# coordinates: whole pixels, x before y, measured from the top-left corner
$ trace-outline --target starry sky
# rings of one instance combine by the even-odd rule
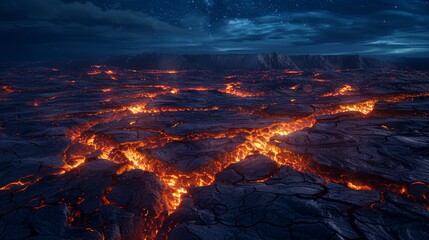
[[[15,59],[33,59],[55,57],[97,56],[116,55],[130,55],[155,52],[177,54],[235,53],[279,52],[292,55],[303,54],[340,54],[389,55],[413,57],[429,57],[429,1],[423,0],[123,0],[119,1],[107,0],[0,0],[0,44],[1,58]]]

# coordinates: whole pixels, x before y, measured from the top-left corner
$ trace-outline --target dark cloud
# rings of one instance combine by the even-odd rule
[[[105,26],[121,28],[136,28],[141,30],[172,31],[178,30],[167,23],[158,20],[143,13],[130,10],[109,9],[104,10],[90,2],[81,3],[77,2],[65,3],[59,0],[45,0],[41,1],[35,0],[3,0],[0,4],[0,10],[3,20],[45,22],[52,22],[60,25],[65,24],[77,24],[83,26]]]
[[[276,51],[294,54],[336,54],[355,53],[379,55],[397,54],[411,56],[429,56],[429,1],[413,0],[335,0],[330,1],[308,0],[180,0],[173,1],[165,0],[152,1],[128,0],[117,1],[111,0],[42,0],[2,0],[0,4],[0,50],[4,53],[2,58],[20,57],[27,58],[84,55],[134,54],[144,52],[193,53],[228,52],[257,52]]]
[[[49,57],[53,55],[67,53],[72,55],[79,52],[83,53],[94,54],[108,53],[109,49],[114,53],[128,48],[123,44],[136,44],[136,39],[143,43],[149,38],[155,41],[184,31],[170,24],[138,11],[123,9],[104,9],[89,2],[63,2],[59,0],[46,0],[42,1],[34,0],[3,0],[0,4],[0,14],[2,21],[0,28],[0,42],[5,49],[2,51],[17,56],[22,55],[26,57],[39,51],[38,55],[44,55]],[[75,48],[70,51],[64,48]]]

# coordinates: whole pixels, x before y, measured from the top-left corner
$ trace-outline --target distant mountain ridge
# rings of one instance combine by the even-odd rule
[[[429,70],[429,58],[419,58],[401,57],[397,57],[389,60],[389,62],[391,62],[401,67],[410,69],[419,70]]]
[[[74,59],[28,62],[0,61],[0,68],[7,68],[19,66],[26,66],[78,68],[87,67],[94,65],[105,65],[114,66],[122,68],[146,70],[156,69],[163,70],[264,70],[277,69],[282,70],[286,69],[293,70],[329,70],[362,69],[385,69],[416,70],[429,70],[429,58],[413,58],[389,56],[374,56],[374,57],[355,55],[289,55],[277,53],[243,54],[219,54],[181,55],[169,54],[152,53],[129,56],[89,57]]]
[[[111,57],[101,60],[99,64],[104,64],[127,68],[140,69],[165,69],[188,70],[262,70],[277,69],[308,70],[312,69],[325,70],[348,69],[387,68],[394,68],[395,64],[372,58],[355,55],[340,56],[310,55],[292,56],[275,53],[265,53],[261,54],[239,54],[217,55],[213,54],[197,55],[180,55],[158,54],[145,54],[129,57]]]

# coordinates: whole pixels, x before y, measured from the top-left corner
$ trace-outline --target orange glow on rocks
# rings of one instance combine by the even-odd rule
[[[146,71],[146,73],[155,74],[176,74],[180,72],[176,70],[148,70],[150,71]]]
[[[264,94],[255,92],[243,91],[241,88],[242,82],[232,82],[234,83],[229,83],[225,84],[225,88],[218,91],[232,95],[243,98],[254,97],[262,96]]]
[[[316,122],[315,115],[333,114],[348,111],[357,111],[366,114],[371,112],[377,99],[373,99],[359,103],[343,105],[336,109],[331,110],[327,109],[314,115],[288,123],[276,123],[265,128],[250,131],[243,129],[236,132],[244,132],[248,135],[245,142],[236,148],[236,150],[229,154],[229,157],[225,157],[225,162],[219,162],[207,166],[204,171],[187,175],[183,175],[177,171],[169,170],[169,172],[160,172],[156,169],[164,169],[148,163],[148,157],[140,153],[135,151],[133,147],[129,147],[123,152],[125,156],[132,164],[130,169],[135,168],[156,172],[160,178],[166,181],[170,187],[174,189],[172,196],[171,211],[175,209],[180,202],[181,196],[185,193],[187,188],[193,186],[201,186],[209,184],[213,181],[214,174],[230,164],[241,160],[252,154],[257,153],[263,154],[271,157],[280,164],[291,166],[296,169],[309,171],[308,166],[303,165],[303,160],[291,153],[284,152],[277,147],[270,144],[270,139],[275,136],[282,135],[286,135],[304,128],[313,126]],[[67,162],[74,158],[69,168],[74,168],[86,161],[85,156],[98,149],[101,150],[100,156],[107,159],[111,156],[110,152],[115,146],[103,141],[97,140],[95,134],[84,138],[83,131],[88,128],[83,127],[71,136],[72,141],[78,141],[91,149],[91,150],[84,154],[75,154],[68,157]],[[120,111],[129,110],[132,114],[151,113],[156,113],[162,110],[149,108],[146,102],[115,110],[119,114],[111,119],[105,119],[107,122],[125,115]],[[408,95],[404,96],[387,97],[381,100],[390,101],[404,100],[405,97],[413,97]],[[179,111],[188,109],[164,109],[164,111]],[[225,87],[230,90],[237,85],[230,84]],[[137,146],[143,146],[150,143],[140,142]],[[163,85],[161,88],[167,90],[171,88]],[[170,142],[175,137],[168,137]],[[346,184],[350,187],[355,185]],[[129,124],[134,125],[135,121]]]
[[[295,85],[289,88],[291,90],[296,90],[300,85],[301,84],[296,84],[298,85]]]
[[[105,92],[109,92],[113,90],[110,88],[104,88],[102,89],[101,90],[101,91],[107,93]]]
[[[0,191],[9,190],[13,188],[13,187],[20,186],[24,186],[31,183],[32,182],[24,182],[20,180],[17,180],[19,181],[9,183],[6,185],[2,187],[0,187]]]
[[[304,71],[296,70],[286,70],[284,71],[286,74],[295,75],[301,75],[305,72]]]
[[[134,105],[127,108],[130,111],[134,114],[143,113],[147,113],[151,111],[147,108],[147,104],[137,104],[139,105]]]
[[[364,114],[367,114],[373,111],[375,103],[379,100],[373,99],[371,100],[370,100],[355,104],[341,105],[340,108],[344,111],[353,111],[360,112]]]
[[[235,75],[228,75],[230,76],[225,76],[224,79],[233,79],[239,77]]]
[[[193,91],[208,91],[213,90],[212,88],[202,87],[190,87],[192,88],[187,88],[184,90]]]
[[[89,72],[85,69],[82,74],[92,82],[121,78],[118,82],[107,81],[107,85],[99,86],[92,91],[101,107],[80,113],[68,112],[54,119],[64,125],[74,116],[78,116],[77,124],[66,132],[68,144],[62,155],[63,165],[59,174],[63,174],[83,165],[101,159],[121,165],[112,171],[116,174],[124,174],[136,169],[153,173],[163,186],[163,203],[168,214],[175,212],[188,193],[192,193],[191,188],[212,185],[215,181],[216,175],[232,164],[239,162],[250,156],[261,154],[267,156],[281,166],[288,166],[295,170],[316,175],[326,182],[334,182],[355,190],[363,191],[380,190],[378,185],[357,177],[353,173],[339,170],[332,167],[323,168],[315,163],[310,155],[296,153],[283,147],[281,138],[313,127],[318,123],[323,123],[323,116],[354,112],[359,113],[343,115],[365,118],[372,116],[377,102],[398,102],[429,95],[425,93],[385,95],[366,97],[359,95],[359,89],[349,84],[339,84],[340,88],[325,94],[319,86],[331,84],[319,84],[314,82],[326,82],[321,77],[321,73],[310,74],[304,82],[288,82],[279,89],[273,84],[268,91],[259,92],[252,89],[263,89],[252,84],[260,79],[249,81],[244,74],[237,75],[217,76],[218,83],[209,78],[195,82],[181,84],[177,77],[157,74],[179,74],[177,70],[127,71],[128,76],[119,69],[111,70],[104,66],[93,66]],[[164,148],[174,143],[192,141],[220,141],[224,139],[229,140],[238,139],[236,145],[224,152],[218,154],[195,170],[188,172],[153,154],[154,150]],[[44,101],[57,99],[56,97],[32,98],[25,102],[26,106],[36,112],[31,105],[38,107],[37,111],[43,110],[48,104]],[[237,125],[217,125],[208,121],[210,117],[220,112],[217,116],[234,119],[237,115]],[[103,205],[116,206],[115,201],[108,197],[113,188],[109,185],[97,199]],[[22,179],[1,187],[0,191],[22,188],[35,182]],[[393,183],[384,187],[399,194],[409,195],[407,186]],[[161,224],[148,218],[147,227],[148,236],[155,236]],[[302,110],[303,95],[308,96],[314,94],[315,101],[307,109]],[[292,70],[278,70],[282,82],[287,80],[284,74],[301,75],[305,72]],[[247,105],[228,105],[218,100],[222,98],[241,103],[246,101]],[[278,101],[271,105],[263,101],[270,93]],[[282,115],[267,111],[279,106],[274,104],[281,104]],[[377,123],[381,131],[390,130],[386,124]],[[79,218],[79,214],[73,213],[70,218],[71,224]],[[149,210],[141,209],[141,216],[149,216]],[[2,89],[8,93],[14,93],[9,87],[3,85]],[[197,145],[196,148],[209,152],[213,150]],[[336,101],[329,102],[327,97],[337,96]],[[201,131],[197,123],[208,124]],[[162,220],[165,216],[158,214],[155,219]],[[199,96],[195,99],[183,97],[188,95]],[[269,73],[264,72],[263,77],[269,79]],[[162,156],[166,155],[166,150],[160,150]],[[198,119],[190,124],[187,119]],[[58,100],[53,102],[61,102],[62,98],[58,94]],[[298,79],[304,76],[289,76]],[[83,196],[78,204],[85,201]],[[204,94],[211,96],[203,99]],[[179,154],[173,149],[174,156]],[[190,159],[197,158],[191,154]],[[92,77],[85,75],[100,75]],[[265,179],[256,181],[262,183]]]
[[[10,86],[2,86],[2,88],[5,92],[6,91],[7,94],[11,94],[15,92]]]
[[[88,71],[87,74],[91,76],[92,75],[98,75],[102,73],[100,70],[90,70],[92,71]]]
[[[106,70],[105,73],[109,75],[112,75],[117,74],[115,71],[111,70]]]
[[[374,190],[369,186],[365,185],[361,185],[355,184],[351,182],[348,182],[347,185],[350,188],[356,190],[363,191],[367,191]]]
[[[323,95],[324,97],[337,96],[346,95],[350,93],[351,92],[356,91],[356,89],[350,85],[349,84],[345,84],[340,88],[336,89],[335,92],[329,93],[327,93]]]
[[[278,136],[284,136],[303,129],[313,126],[316,122],[316,116],[330,114],[335,114],[350,111],[357,111],[366,114],[372,111],[374,105],[378,100],[374,99],[357,103],[342,105],[338,108],[324,109],[314,114],[307,117],[284,123],[275,123],[266,127],[252,130],[244,129],[238,129],[227,134],[221,133],[207,135],[195,136],[194,140],[208,138],[218,138],[236,134],[244,134],[246,140],[233,151],[222,158],[208,164],[199,170],[191,173],[183,173],[176,169],[166,164],[155,159],[151,156],[136,150],[139,148],[152,145],[152,141],[142,141],[123,145],[120,151],[113,154],[112,150],[116,149],[115,143],[101,136],[89,135],[84,134],[85,129],[98,123],[95,122],[87,126],[73,132],[70,140],[77,141],[85,146],[89,149],[83,153],[69,153],[63,161],[70,163],[70,168],[74,168],[85,162],[85,156],[100,149],[99,156],[105,159],[110,159],[115,162],[123,162],[122,158],[130,163],[120,172],[124,172],[134,169],[140,169],[155,173],[165,184],[169,186],[171,193],[168,205],[169,212],[174,211],[180,203],[183,195],[186,194],[188,188],[195,186],[207,186],[213,182],[215,174],[231,164],[240,161],[253,154],[260,154],[268,156],[281,165],[287,165],[297,170],[317,174],[317,169],[314,169],[308,165],[308,161],[305,157],[280,148],[270,142],[273,137]],[[157,113],[163,111],[185,111],[188,109],[154,109],[149,107],[147,103],[142,103],[115,110],[118,115],[108,119],[102,119],[106,122],[121,118],[127,116],[127,110],[132,114],[148,114]],[[370,186],[357,184],[352,182],[344,182],[340,179],[327,179],[327,181],[333,181],[345,184],[350,188],[358,190],[372,190]],[[183,139],[179,137],[166,135],[164,139],[160,143],[163,145],[169,142]],[[387,97],[384,100],[404,99],[398,96],[394,98]],[[232,90],[236,85],[230,84],[225,87]],[[133,127],[137,122],[133,121],[128,124]]]

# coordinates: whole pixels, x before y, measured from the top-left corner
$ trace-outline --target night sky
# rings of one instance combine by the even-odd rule
[[[125,0],[119,1],[105,0],[78,1],[74,0],[0,0],[0,47],[2,59],[33,59],[55,57],[122,55],[156,52],[178,54],[279,52],[287,54],[351,54],[374,55],[395,55],[413,57],[429,57],[429,1],[421,0],[168,0]]]

